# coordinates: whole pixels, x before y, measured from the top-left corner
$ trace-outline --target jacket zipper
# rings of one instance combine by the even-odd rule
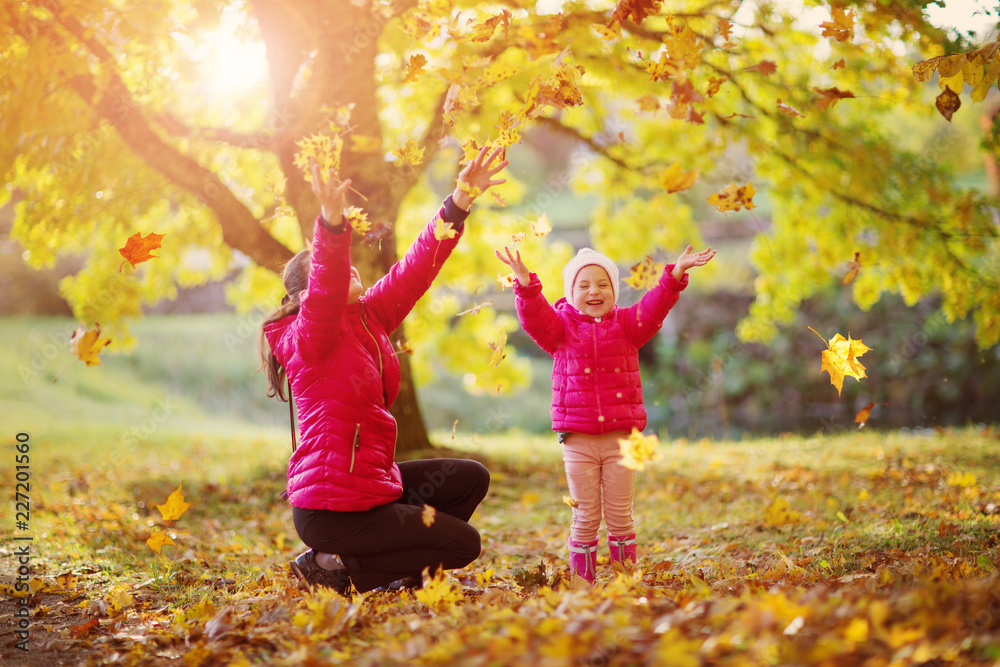
[[[595,367],[592,371],[594,375],[594,387],[598,416],[598,420],[601,427],[601,433],[604,433],[604,424],[601,419],[602,411],[600,395],[600,388],[598,385],[598,375],[596,366],[599,362],[597,340],[597,328],[600,318],[597,318],[592,327],[593,339],[593,360]]]
[[[380,382],[383,380],[383,361],[380,347],[376,339],[367,326],[363,311],[360,318],[360,320],[365,330],[371,338],[375,347],[378,357]],[[388,403],[385,393],[384,384],[383,386],[383,401],[387,408],[388,407],[387,402]]]
[[[359,422],[356,427],[356,430],[353,443],[352,444],[350,465],[349,472],[352,474],[355,466],[355,461],[356,453],[360,446],[360,435],[361,423]]]

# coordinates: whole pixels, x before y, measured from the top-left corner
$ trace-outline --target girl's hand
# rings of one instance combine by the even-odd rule
[[[506,258],[501,254],[499,250],[495,250],[495,254],[498,259],[509,266],[513,271],[518,281],[523,287],[530,283],[530,272],[521,259],[519,251],[512,255],[508,247],[505,246]]]
[[[494,167],[489,167],[499,155],[504,151],[504,147],[498,146],[486,157],[488,146],[484,146],[479,153],[460,173],[458,177],[458,184],[452,194],[453,202],[462,209],[468,211],[475,198],[474,194],[483,194],[491,186],[505,183],[506,179],[491,180],[493,176],[497,174],[510,163],[505,159]]]
[[[675,279],[681,280],[684,274],[692,267],[706,265],[715,255],[717,252],[710,247],[702,251],[692,254],[693,246],[689,245],[676,261],[672,274]]]
[[[332,169],[328,170],[327,181],[322,180],[317,162],[313,160],[311,164],[312,184],[312,190],[321,205],[321,214],[324,220],[333,225],[340,224],[343,210],[346,204],[346,192],[351,184],[351,180],[342,181],[338,180],[336,170]]]

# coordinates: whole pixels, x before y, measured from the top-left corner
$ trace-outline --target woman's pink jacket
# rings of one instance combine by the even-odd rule
[[[342,511],[365,510],[397,500],[402,495],[401,474],[394,460],[397,429],[389,407],[398,395],[400,384],[399,363],[389,337],[429,287],[461,236],[439,241],[432,230],[444,213],[443,207],[390,272],[367,290],[357,303],[348,305],[351,232],[333,233],[317,222],[307,291],[302,294],[300,312],[265,326],[265,338],[290,379],[300,430],[299,444],[289,460],[287,490],[290,503],[297,508]]]
[[[680,282],[672,276],[673,265],[668,265],[656,286],[649,290],[637,304],[624,308],[615,305],[605,317],[597,319],[583,314],[561,297],[551,306],[542,294],[542,285],[537,275],[532,273],[529,285],[522,285],[515,280],[516,309],[523,328],[536,343],[553,357],[551,418],[553,430],[594,435],[645,428],[647,417],[643,402],[639,365],[638,350],[659,331],[667,314],[688,284],[689,276],[685,273]]]

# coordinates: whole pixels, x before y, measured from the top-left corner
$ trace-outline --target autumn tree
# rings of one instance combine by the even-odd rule
[[[854,2],[830,5],[813,24],[793,17],[794,4],[644,0],[583,3],[504,2],[259,0],[228,3],[174,0],[159,3],[1,0],[3,84],[0,94],[0,165],[7,186],[0,197],[21,196],[14,233],[37,267],[51,263],[59,253],[86,253],[86,267],[61,287],[81,321],[100,322],[120,340],[125,320],[181,288],[242,271],[230,295],[244,308],[275,304],[283,293],[276,272],[309,238],[318,208],[301,167],[303,149],[323,144],[335,153],[373,230],[357,235],[353,256],[367,285],[383,274],[433,211],[465,152],[490,141],[509,146],[512,160],[525,134],[544,127],[579,145],[567,169],[538,184],[509,169],[509,183],[478,202],[465,239],[395,341],[422,365],[439,364],[477,376],[479,391],[522,381],[527,373],[513,352],[500,364],[503,332],[517,325],[511,317],[480,307],[502,284],[491,249],[518,242],[542,275],[555,277],[572,249],[547,242],[539,217],[557,193],[598,194],[589,223],[594,245],[624,264],[700,242],[699,227],[711,197],[731,183],[767,194],[773,212],[769,221],[749,218],[760,231],[753,252],[757,300],[738,331],[747,340],[767,340],[821,284],[842,280],[852,260],[860,267],[849,286],[859,307],[868,308],[885,292],[900,292],[911,303],[937,293],[949,318],[975,317],[981,346],[1000,341],[1000,279],[997,233],[985,196],[954,186],[947,146],[921,147],[892,129],[902,115],[937,113],[910,69],[917,60],[974,47],[927,22],[923,0],[902,3]],[[266,47],[266,70],[253,86],[218,94],[227,82],[205,79],[205,46],[226,27]],[[394,410],[400,425],[400,450],[426,446],[408,355],[401,354],[404,388]],[[164,234],[159,259],[119,273],[118,248],[135,232]],[[549,278],[546,293],[558,297],[562,284]]]

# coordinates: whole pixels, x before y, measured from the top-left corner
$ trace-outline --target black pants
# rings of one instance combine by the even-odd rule
[[[340,555],[357,590],[362,593],[407,576],[419,577],[425,567],[433,573],[437,568],[452,569],[464,567],[476,559],[481,551],[480,534],[467,522],[488,491],[490,478],[488,470],[478,462],[458,459],[431,459],[399,463],[404,493],[398,501],[363,511],[347,512],[293,508],[294,525],[302,541],[315,551]],[[422,517],[424,503],[436,509],[436,515],[430,527],[425,524]]]

